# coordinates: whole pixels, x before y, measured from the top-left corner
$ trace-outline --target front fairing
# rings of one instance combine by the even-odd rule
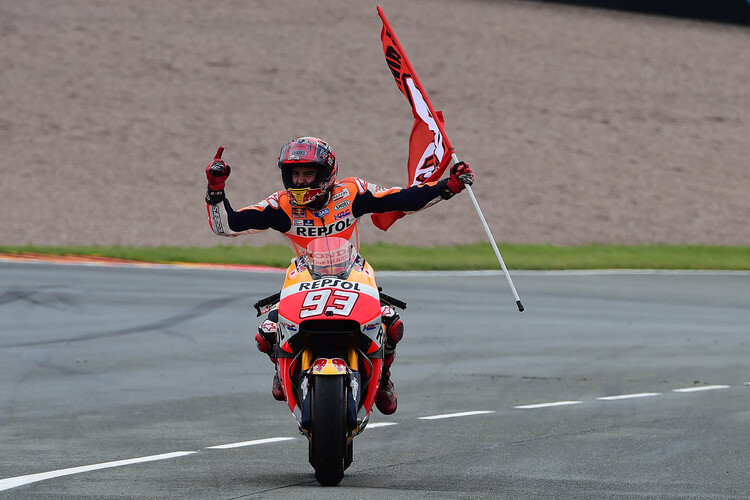
[[[309,320],[344,320],[355,321],[363,334],[380,344],[378,336],[381,319],[380,299],[372,268],[366,261],[360,269],[352,269],[347,279],[326,276],[315,280],[307,269],[299,269],[294,263],[288,268],[281,294],[279,313],[280,345],[283,349],[288,340],[298,333],[301,322]]]
[[[373,404],[382,367],[382,355],[383,333],[379,292],[372,267],[362,259],[347,273],[346,279],[326,275],[315,279],[298,259],[287,270],[279,304],[278,339],[279,351],[278,356],[279,370],[288,406],[299,422],[303,421],[295,388],[298,383],[300,390],[307,380],[298,380],[294,374],[308,369],[303,354],[304,347],[315,340],[316,333],[310,333],[311,322],[334,322],[354,328],[359,338],[357,343],[368,360],[360,359],[358,370],[365,370],[365,378],[369,381],[363,389],[360,409],[361,415],[365,420]],[[334,331],[340,328],[327,323]]]

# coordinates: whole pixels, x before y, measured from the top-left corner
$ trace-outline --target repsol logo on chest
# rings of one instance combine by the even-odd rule
[[[347,290],[353,290],[360,291],[359,283],[346,281],[344,280],[332,278],[325,278],[309,282],[299,283],[299,291],[306,290],[311,290],[329,287],[335,287]]]
[[[351,226],[353,222],[352,219],[347,218],[326,226],[308,227],[296,227],[296,235],[301,236],[311,237],[326,236],[343,231]]]

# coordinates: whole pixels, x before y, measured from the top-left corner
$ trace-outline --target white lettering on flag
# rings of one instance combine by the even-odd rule
[[[413,79],[410,77],[405,79],[412,99],[414,112],[427,126],[433,134],[433,141],[425,145],[425,149],[416,167],[414,178],[412,180],[412,185],[419,184],[424,179],[429,178],[436,169],[438,165],[425,161],[434,155],[438,158],[438,163],[443,158],[445,151],[441,134],[435,119],[430,113],[428,106],[419,90],[414,83]]]

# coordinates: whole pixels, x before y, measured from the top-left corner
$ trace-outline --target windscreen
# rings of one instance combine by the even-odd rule
[[[338,237],[327,237],[315,239],[307,245],[305,255],[308,268],[311,274],[315,279],[324,276],[334,276],[343,279],[347,277],[356,259],[357,253],[353,245],[349,240]]]

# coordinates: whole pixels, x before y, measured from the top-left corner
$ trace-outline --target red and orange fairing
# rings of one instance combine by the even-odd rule
[[[293,354],[289,339],[299,332],[300,325],[303,321],[320,319],[327,320],[352,320],[358,322],[361,332],[371,340],[366,352],[372,364],[372,371],[367,363],[358,363],[353,349],[347,362],[352,370],[361,369],[364,377],[372,380],[363,399],[363,406],[369,412],[374,402],[382,369],[382,359],[376,356],[382,345],[380,298],[372,267],[366,261],[360,269],[353,269],[347,279],[329,277],[313,280],[308,270],[299,270],[293,263],[287,270],[279,304],[280,347],[288,356],[280,355],[278,359],[278,369],[281,376],[282,384],[290,410],[294,413],[297,403],[293,396],[292,382],[286,374],[293,373],[298,369],[307,370],[314,360],[306,358],[305,354],[297,357],[289,357]]]

